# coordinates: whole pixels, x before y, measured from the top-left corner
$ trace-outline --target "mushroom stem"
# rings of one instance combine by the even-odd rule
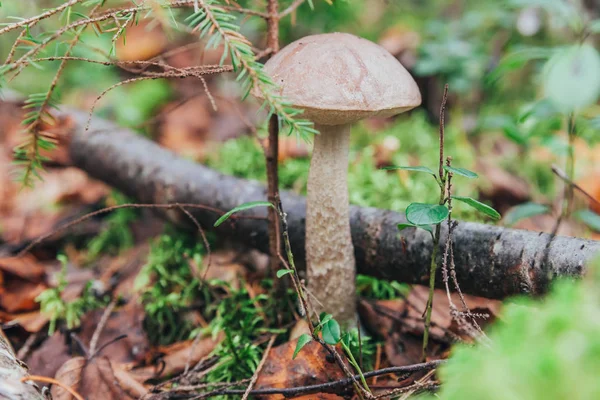
[[[349,138],[350,140],[350,124],[332,126],[315,124],[315,128],[321,133],[315,136],[307,189],[306,240],[307,274],[309,291],[314,297],[310,299],[317,312],[326,312],[332,314],[344,327],[356,326],[355,313],[356,306],[355,285],[355,261],[349,221],[349,203],[347,181]]]

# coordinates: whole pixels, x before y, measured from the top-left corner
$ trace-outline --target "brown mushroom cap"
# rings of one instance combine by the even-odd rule
[[[331,33],[307,36],[288,45],[268,61],[265,65],[265,71],[281,89],[280,94],[295,107],[304,109],[303,116],[318,124],[329,125],[348,124],[367,117],[378,116],[386,117],[398,114],[420,105],[421,101],[420,91],[408,71],[388,52],[377,44],[347,33]]]

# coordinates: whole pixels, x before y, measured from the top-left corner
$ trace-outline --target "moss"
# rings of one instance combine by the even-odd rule
[[[597,265],[586,282],[577,282],[564,280],[555,284],[551,292],[543,301],[522,298],[505,307],[501,321],[490,331],[491,347],[480,345],[473,347],[462,345],[456,347],[448,363],[439,370],[443,385],[438,398],[467,400],[472,399],[504,400],[509,399],[589,399],[600,398],[600,381],[597,375],[600,368],[600,297],[598,273],[600,269]]]

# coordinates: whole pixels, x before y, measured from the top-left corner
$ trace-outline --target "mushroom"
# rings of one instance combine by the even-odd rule
[[[376,116],[387,117],[399,114],[420,105],[421,96],[415,81],[399,61],[383,48],[374,43],[347,33],[330,33],[307,36],[288,45],[270,59],[265,65],[265,71],[279,87],[282,96],[295,107],[304,110],[303,116],[312,121],[320,134],[315,135],[307,188],[306,237],[306,253],[308,288],[310,292],[318,301],[312,301],[317,311],[331,313],[342,325],[351,326],[356,324],[355,273],[355,261],[349,221],[349,201],[347,183],[348,155],[351,124],[362,119]]]

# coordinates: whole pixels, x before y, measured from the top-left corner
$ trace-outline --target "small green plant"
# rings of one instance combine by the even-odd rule
[[[407,228],[421,228],[430,233],[433,245],[429,274],[429,294],[425,312],[425,325],[423,341],[423,358],[425,358],[428,343],[436,275],[442,222],[447,220],[450,227],[452,208],[452,200],[456,200],[469,206],[481,213],[493,219],[500,219],[500,214],[491,207],[470,197],[452,195],[453,190],[452,181],[452,176],[459,176],[471,179],[477,178],[477,174],[464,168],[458,168],[451,165],[451,157],[444,158],[444,115],[447,96],[448,86],[446,84],[440,114],[440,120],[439,163],[437,172],[425,166],[393,166],[383,168],[389,170],[403,170],[427,174],[435,180],[439,187],[439,200],[438,204],[420,203],[411,203],[406,210],[407,223],[398,224],[398,229],[402,231]]]
[[[305,345],[314,340],[320,340],[317,335],[321,334],[324,343],[334,346],[339,344],[343,349],[351,365],[360,376],[363,389],[370,393],[369,387],[363,374],[362,368],[357,360],[362,344],[358,340],[358,330],[355,328],[347,332],[343,332],[338,322],[334,319],[332,315],[323,313],[320,318],[320,323],[314,327],[313,335],[303,334],[299,337],[293,357],[294,359]],[[366,350],[372,354],[372,349]]]
[[[523,297],[514,300],[504,308],[501,319],[490,329],[491,346],[478,346],[459,345],[455,347],[447,364],[438,370],[443,384],[435,398],[446,400],[476,400],[480,399],[497,400],[510,398],[529,399],[567,399],[579,400],[600,398],[600,382],[597,378],[600,362],[600,265],[597,261],[588,272],[588,276],[582,282],[564,279],[556,282],[547,296],[542,301]]]
[[[66,288],[68,284],[66,277],[68,260],[66,256],[58,254],[57,258],[61,264],[61,271],[58,276],[58,287],[47,289],[36,297],[36,302],[40,303],[40,308],[42,313],[49,315],[50,319],[49,326],[49,334],[51,335],[55,332],[57,325],[60,321],[64,321],[68,330],[72,329],[80,325],[82,316],[88,311],[106,306],[111,299],[107,296],[99,298],[93,293],[91,282],[86,283],[82,293],[77,299],[70,301],[66,301],[62,299],[62,293]]]

